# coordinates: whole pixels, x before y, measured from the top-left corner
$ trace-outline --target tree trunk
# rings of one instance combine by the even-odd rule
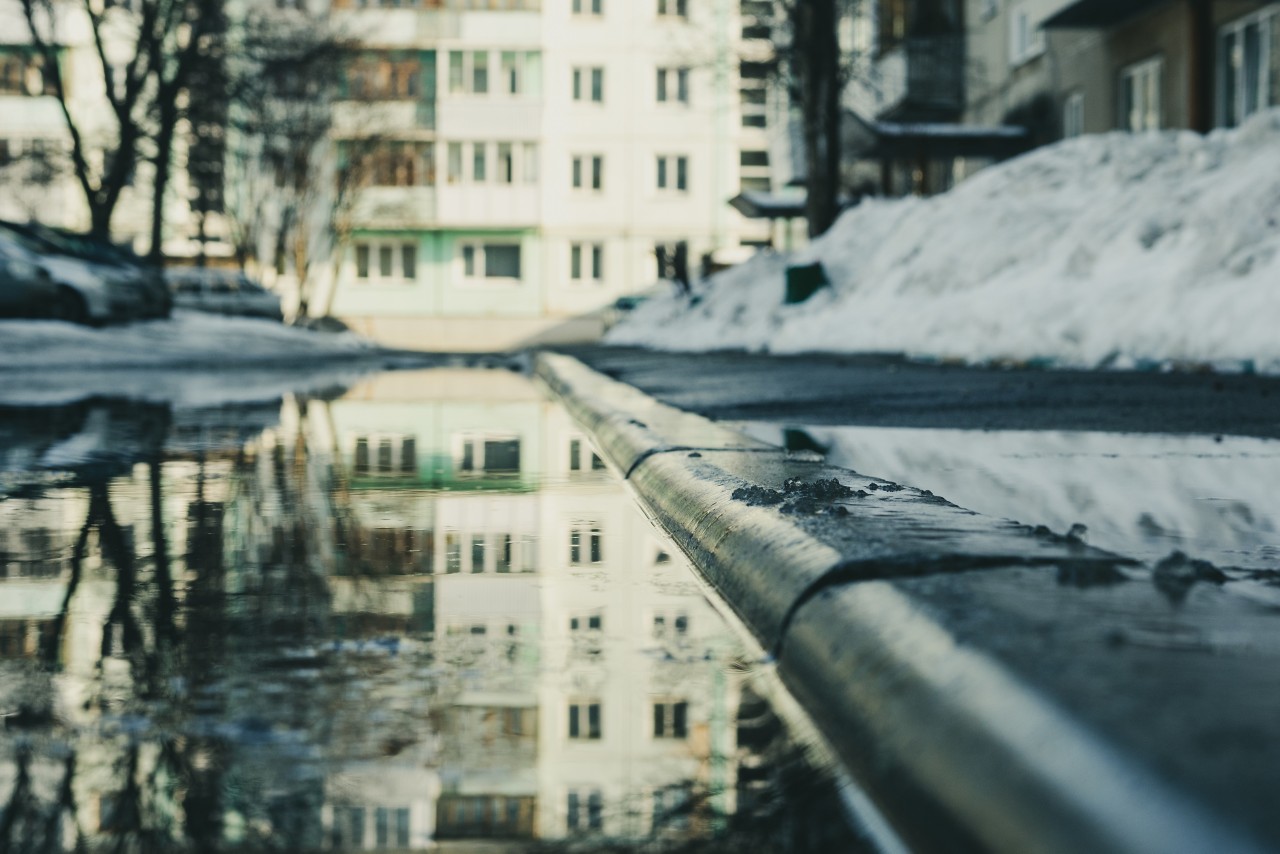
[[[820,236],[833,224],[839,213],[841,162],[840,138],[842,77],[837,29],[839,20],[837,0],[797,0],[792,10],[793,45],[792,60],[800,91],[806,164],[806,213],[810,238]]]
[[[176,96],[171,96],[160,99],[160,120],[156,141],[157,147],[154,169],[150,246],[148,258],[151,262],[158,264],[163,262],[163,237],[165,197],[170,176],[172,157],[172,147],[179,115]]]

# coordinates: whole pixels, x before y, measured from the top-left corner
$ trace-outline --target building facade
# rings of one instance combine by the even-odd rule
[[[564,340],[598,334],[606,306],[659,280],[655,248],[685,242],[695,271],[699,257],[760,236],[727,205],[747,173],[767,165],[762,112],[738,84],[743,22],[737,0],[521,0],[509,3],[378,4],[339,0],[331,13],[340,30],[360,42],[334,122],[339,167],[358,167],[360,187],[351,193],[331,278],[315,285],[322,311],[379,340],[399,345],[453,350],[509,347],[535,340]]]

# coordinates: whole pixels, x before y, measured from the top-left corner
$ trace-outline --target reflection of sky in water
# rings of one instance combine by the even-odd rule
[[[513,851],[566,838],[661,838],[676,845],[713,834],[744,834],[758,850],[792,850],[777,810],[794,808],[816,851],[846,848],[829,793],[805,773],[808,788],[776,798],[769,787],[794,773],[798,755],[737,666],[744,653],[700,592],[685,564],[664,546],[564,411],[541,398],[525,378],[505,372],[438,371],[377,377],[337,398],[196,413],[112,403],[0,413],[0,469],[0,768],[1,850],[121,845],[150,853],[201,843],[224,849],[422,849],[443,840],[508,840]],[[814,816],[826,817],[829,835],[813,834]]]
[[[1152,562],[1177,550],[1227,566],[1280,568],[1280,500],[1273,485],[1280,482],[1280,442],[1236,437],[1139,435],[1074,432],[970,431],[850,427],[844,428],[813,427],[801,432],[824,450],[830,463],[934,492],[969,510],[1033,525],[1043,524],[1064,533],[1077,523],[1087,525],[1090,544]],[[745,428],[756,437],[781,444],[807,442],[799,431],[759,423]]]

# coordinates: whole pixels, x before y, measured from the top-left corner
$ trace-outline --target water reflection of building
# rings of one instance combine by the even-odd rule
[[[738,690],[723,671],[724,630],[687,575],[661,548],[651,528],[563,410],[549,404],[525,378],[506,373],[438,372],[386,376],[310,413],[313,431],[337,449],[339,475],[354,522],[344,555],[369,568],[371,551],[386,549],[394,573],[416,547],[415,568],[432,573],[437,680],[433,690],[440,747],[434,838],[443,845],[452,840],[552,839],[581,834],[640,838],[656,831],[680,836],[707,830],[689,801],[694,792],[716,791],[720,810],[732,808],[728,762],[735,748],[730,722]]]
[[[564,412],[546,401],[526,378],[504,372],[438,371],[384,376],[336,400],[288,400],[277,422],[228,414],[226,423],[176,418],[158,442],[118,455],[114,468],[75,468],[66,487],[0,502],[0,714],[0,809],[19,793],[20,779],[40,780],[31,820],[91,849],[135,843],[153,851],[197,841],[215,847],[251,847],[282,839],[310,849],[518,849],[533,840],[577,836],[644,837],[655,827],[678,838],[704,832],[707,822],[690,795],[717,791],[718,808],[729,809],[737,686],[726,674],[720,624]],[[31,731],[58,748],[27,756],[19,746]]]

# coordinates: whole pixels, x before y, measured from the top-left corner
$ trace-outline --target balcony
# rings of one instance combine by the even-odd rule
[[[358,228],[367,230],[425,228],[433,226],[437,221],[437,192],[435,187],[369,187],[360,190],[356,196],[352,214],[353,224]]]
[[[953,121],[964,108],[964,43],[962,33],[950,33],[942,35],[908,37],[881,56],[877,62],[876,71],[880,78],[880,88],[876,113],[879,118],[898,121]]]

